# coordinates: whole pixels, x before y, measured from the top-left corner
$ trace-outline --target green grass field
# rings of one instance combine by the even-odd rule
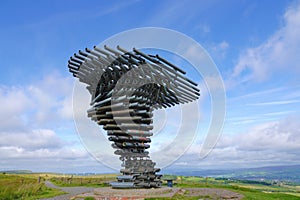
[[[48,180],[59,186],[68,187],[78,186],[101,187],[106,187],[108,182],[115,180],[117,174],[109,174],[86,176],[81,176],[44,173],[31,174],[0,174],[0,200],[19,199],[34,199],[45,198],[63,194],[63,192],[59,190],[45,187],[44,180]],[[230,190],[245,195],[244,200],[300,200],[300,186],[296,185],[281,184],[279,185],[273,185],[267,182],[257,182],[233,180],[220,179],[185,176],[171,176],[176,179],[175,182],[175,187],[186,188],[216,188]],[[210,195],[206,196],[188,197],[183,194],[177,194],[173,199],[209,199]],[[169,199],[167,198],[148,198],[151,199]],[[40,176],[40,184],[38,182]]]
[[[56,189],[48,188],[45,185],[42,180],[39,184],[38,182],[38,178],[32,175],[22,175],[4,174],[0,174],[0,199],[3,200],[20,199],[24,199],[28,200],[35,199],[51,197],[56,196],[61,194],[65,193],[61,191]]]
[[[248,181],[228,180],[219,180],[212,178],[190,177],[182,176],[178,176],[176,180],[176,187],[189,188],[214,188],[227,189],[244,195],[243,200],[300,200],[300,190],[299,186],[282,185],[280,186],[276,185],[272,185],[266,182],[261,182],[261,184],[257,184],[243,183]],[[186,197],[183,195],[178,195],[173,199],[194,199],[205,198],[200,196],[196,197]],[[165,199],[163,198],[155,198],[158,199]]]
[[[74,176],[70,175],[64,176],[54,176],[52,177],[50,176],[49,180],[53,183],[58,186],[67,187],[81,186],[94,187],[108,187],[109,185],[108,183],[112,181],[115,181],[117,176],[116,174],[105,174],[101,175],[97,175],[81,176]]]

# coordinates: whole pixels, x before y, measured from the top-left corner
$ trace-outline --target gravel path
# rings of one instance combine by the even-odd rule
[[[172,197],[181,189],[179,188],[161,187],[161,188],[141,189],[113,189],[109,187],[105,187],[101,188],[96,188],[94,191],[94,195],[99,198],[100,197],[112,197],[110,198],[117,197],[141,197],[139,198],[146,197]]]
[[[60,189],[68,193],[63,195],[57,196],[52,198],[42,199],[43,200],[69,200],[75,197],[79,199],[83,199],[87,196],[93,196],[96,200],[119,199],[143,199],[146,197],[167,197],[172,198],[176,194],[178,194],[189,197],[196,196],[201,196],[203,200],[210,199],[221,200],[225,200],[229,199],[234,200],[241,200],[244,196],[241,194],[228,190],[224,189],[210,188],[172,188],[165,187],[154,189],[133,189],[127,190],[117,189],[113,189],[109,187],[100,188],[84,187],[60,187],[55,185],[48,181],[44,181],[46,186],[52,188]]]
[[[241,194],[228,190],[224,189],[212,188],[175,188],[177,187],[171,188],[165,187],[153,189],[114,189],[107,187],[103,188],[97,188],[94,190],[94,194],[90,193],[89,195],[88,193],[81,195],[76,196],[83,199],[87,196],[93,196],[97,200],[124,200],[133,199],[138,200],[150,197],[166,197],[172,199],[176,193],[182,198],[187,197],[200,197],[201,200],[228,200],[226,199],[235,200],[241,200],[244,196]]]
[[[86,193],[90,193],[94,191],[95,188],[89,187],[61,187],[57,186],[52,183],[48,181],[45,181],[45,184],[47,187],[59,189],[65,191],[63,192],[67,192],[69,194],[60,195],[52,198],[48,198],[42,199],[40,200],[69,200],[70,198],[80,194]]]

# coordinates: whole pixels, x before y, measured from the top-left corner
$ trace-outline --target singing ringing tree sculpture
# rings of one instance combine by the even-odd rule
[[[98,124],[103,126],[109,136],[109,140],[113,142],[112,147],[116,149],[115,154],[119,155],[124,168],[119,171],[123,174],[117,177],[118,181],[110,183],[113,188],[140,188],[161,187],[161,175],[155,174],[161,170],[155,167],[155,163],[150,159],[148,149],[150,145],[153,126],[152,125],[153,110],[175,106],[176,104],[187,103],[195,100],[200,96],[197,84],[184,76],[185,72],[158,55],[148,55],[134,48],[133,51],[128,51],[118,46],[114,49],[108,47],[100,48],[95,46],[92,50],[87,48],[74,54],[68,62],[69,71],[82,82],[87,84],[87,88],[92,97],[91,104],[91,108],[87,111],[90,118]]]

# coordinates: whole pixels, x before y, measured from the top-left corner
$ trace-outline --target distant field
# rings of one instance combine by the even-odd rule
[[[58,186],[69,187],[78,186],[101,187],[105,187],[109,185],[107,183],[116,179],[117,174],[113,174],[93,175],[85,176],[67,175],[47,173],[34,173],[30,174],[0,174],[0,200],[19,199],[34,199],[45,198],[62,194],[63,192],[59,190],[48,188],[44,185],[44,181],[49,180]],[[300,186],[296,185],[287,185],[283,184],[277,185],[273,185],[268,182],[261,182],[245,181],[209,178],[189,176],[177,176],[165,175],[165,177],[171,177],[175,179],[175,187],[188,188],[216,188],[230,190],[244,195],[245,196],[244,200],[296,200],[300,200]],[[204,198],[200,196],[196,197],[188,197],[183,194],[178,194],[172,199],[197,199]],[[39,179],[41,183],[37,183]],[[205,198],[210,198],[208,195]],[[155,198],[158,199],[165,199],[163,198]]]

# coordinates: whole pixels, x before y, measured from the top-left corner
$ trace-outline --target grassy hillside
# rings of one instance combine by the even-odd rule
[[[176,187],[187,188],[214,188],[227,189],[244,195],[245,196],[243,200],[300,200],[300,187],[298,186],[285,185],[283,184],[279,185],[268,182],[260,181],[262,182],[255,181],[235,180],[225,179],[205,178],[201,177],[185,176],[177,176],[175,181]],[[191,197],[189,198],[183,195],[176,195],[175,199],[198,199],[203,197]],[[162,197],[158,199],[163,199]]]
[[[92,175],[88,176],[80,176],[44,173],[35,173],[31,174],[0,174],[0,200],[17,199],[36,199],[50,197],[64,193],[54,189],[47,188],[44,184],[44,180],[49,180],[59,186],[85,186],[100,187],[107,186],[107,183],[115,179],[117,175],[115,174]],[[190,176],[169,176],[175,179],[175,187],[179,187],[186,191],[176,195],[173,199],[213,199],[210,195],[202,196],[196,196],[192,197],[188,196],[189,188],[216,188],[229,190],[244,195],[244,200],[296,200],[300,200],[300,186],[281,183],[280,184],[266,181],[240,180],[221,178],[209,178]],[[169,177],[166,174],[164,178]],[[41,183],[37,183],[39,179]],[[161,200],[165,198],[157,198]]]
[[[115,174],[104,174],[103,175],[99,175],[79,176],[73,175],[55,176],[51,176],[50,179],[48,175],[48,177],[51,182],[58,186],[69,187],[79,186],[98,187],[107,187],[109,186],[109,182],[117,180],[116,179],[117,175]]]
[[[34,176],[27,174],[18,175],[12,174],[7,174],[4,173],[0,174],[0,199],[2,200],[19,199],[28,199],[28,200],[32,199],[45,198],[55,196],[63,193],[62,191],[50,188],[47,188],[42,181],[38,184],[38,179]]]

